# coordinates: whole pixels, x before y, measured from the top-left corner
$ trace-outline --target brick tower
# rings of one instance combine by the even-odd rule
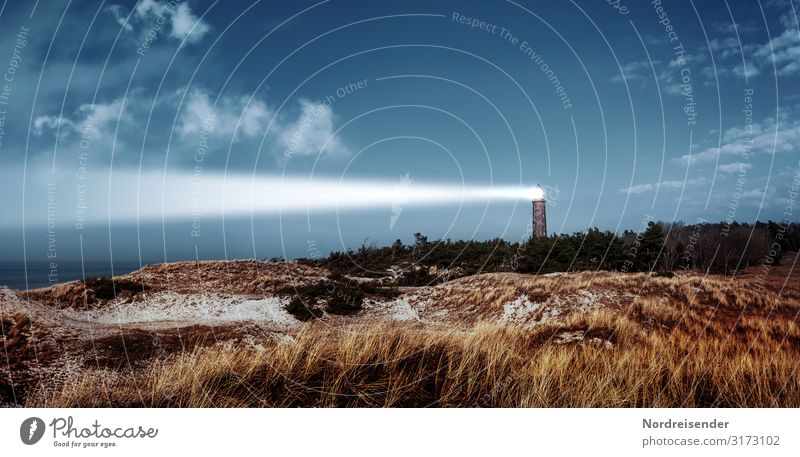
[[[538,184],[534,191],[534,196],[532,201],[533,215],[533,235],[538,238],[547,236],[546,209],[546,202],[543,189]]]

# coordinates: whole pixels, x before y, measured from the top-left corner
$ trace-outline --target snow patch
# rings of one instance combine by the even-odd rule
[[[556,335],[555,336],[553,342],[560,345],[572,343],[577,343],[581,346],[586,346],[587,344],[605,349],[611,349],[615,346],[610,341],[596,337],[592,337],[588,339],[585,339],[585,332],[581,331],[572,331],[570,332],[562,332]]]
[[[554,344],[565,344],[575,342],[579,342],[583,340],[584,336],[584,332],[580,331],[574,331],[570,332],[563,332],[556,335],[554,339]]]
[[[577,303],[578,307],[581,312],[587,313],[599,307],[600,303],[599,301],[600,295],[581,288],[578,292],[579,295]]]
[[[523,323],[533,318],[536,312],[541,308],[541,304],[530,301],[529,297],[526,295],[521,295],[513,301],[504,304],[503,310],[502,321],[507,322],[516,322]]]
[[[527,295],[521,295],[514,300],[504,304],[503,314],[500,321],[525,324],[530,325],[545,325],[557,321],[562,314],[562,309],[558,306],[548,303],[544,303],[532,302]]]
[[[255,300],[238,297],[211,295],[185,295],[169,292],[160,292],[147,297],[144,301],[115,303],[105,308],[83,312],[77,311],[68,311],[76,318],[88,319],[99,323],[112,324],[124,324],[167,321],[169,322],[182,321],[194,323],[217,323],[250,321],[262,323],[270,323],[286,326],[294,325],[300,322],[283,309],[284,301],[276,297],[269,297]]]
[[[403,297],[396,300],[391,303],[391,313],[392,319],[401,321],[416,320],[420,320],[418,312],[412,305],[408,297]]]

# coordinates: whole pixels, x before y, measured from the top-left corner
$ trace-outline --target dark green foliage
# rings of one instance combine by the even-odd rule
[[[655,270],[658,264],[664,244],[664,233],[661,224],[650,221],[644,231],[633,238],[630,250],[630,254],[633,259],[633,270],[638,271],[651,271]]]
[[[93,291],[95,299],[110,300],[115,298],[119,295],[123,295],[127,293],[131,295],[135,295],[147,289],[143,284],[125,279],[97,278],[87,278],[84,283],[86,288]]]
[[[778,258],[783,252],[790,251],[796,251],[800,250],[800,223],[777,223],[769,220],[767,223],[757,223],[756,226],[766,227],[770,237],[777,246],[771,247],[780,251]]]
[[[410,286],[414,287],[430,285],[437,279],[430,274],[427,268],[421,267],[412,267],[401,274],[397,280],[397,284],[400,286]]]
[[[754,224],[701,222],[694,225],[650,221],[638,232],[627,230],[621,235],[593,228],[585,232],[531,239],[525,242],[511,243],[501,239],[478,241],[431,240],[418,232],[409,246],[398,240],[388,247],[361,246],[357,251],[335,252],[319,263],[335,273],[364,277],[387,278],[399,269],[403,272],[397,278],[397,285],[412,286],[428,285],[462,276],[485,272],[511,271],[536,274],[566,271],[597,270],[640,271],[669,271],[681,269],[697,269],[714,273],[731,273],[745,267],[766,262],[778,263],[783,252],[800,249],[800,223],[758,222]],[[437,274],[429,274],[433,268]]]
[[[283,295],[288,295],[292,297],[289,303],[285,308],[287,312],[299,319],[304,321],[319,317],[323,314],[322,308],[328,313],[342,315],[356,312],[361,309],[365,298],[393,298],[399,295],[399,291],[394,287],[388,287],[375,284],[371,282],[356,282],[338,274],[335,274],[329,278],[316,284],[300,287],[288,287],[278,292]]]
[[[293,315],[296,318],[302,321],[307,321],[319,317],[323,314],[323,311],[314,305],[306,302],[299,296],[295,296],[290,300],[289,304],[285,307],[286,311]]]
[[[517,245],[498,239],[483,242],[442,240],[430,243],[425,236],[418,235],[413,245],[403,245],[396,242],[390,247],[361,247],[358,251],[334,252],[326,259],[321,262],[323,266],[335,272],[366,277],[379,277],[386,276],[392,268],[399,268],[407,272],[415,266],[434,267],[441,269],[458,269],[461,275],[474,274],[483,271],[499,271],[502,263],[513,255]],[[409,277],[415,277],[416,273],[411,273]],[[419,281],[419,277],[412,280]]]
[[[358,311],[362,308],[364,296],[362,292],[357,288],[352,287],[347,289],[341,289],[331,292],[326,300],[326,305],[325,310],[332,314],[346,315]]]

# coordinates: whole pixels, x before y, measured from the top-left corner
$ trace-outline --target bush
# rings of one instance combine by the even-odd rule
[[[321,316],[324,312],[312,304],[310,307],[301,297],[297,296],[290,300],[289,304],[284,309],[300,321],[308,321]]]
[[[403,273],[397,280],[398,285],[403,286],[417,287],[429,285],[436,279],[429,272],[427,267],[414,266]]]
[[[388,287],[376,285],[370,282],[361,283],[347,279],[340,275],[333,275],[326,280],[307,286],[296,288],[290,287],[282,289],[279,293],[293,296],[289,303],[285,308],[287,312],[304,321],[310,320],[319,317],[323,314],[322,308],[330,314],[344,315],[353,313],[362,309],[364,299],[368,297],[393,298],[400,294],[396,287]]]
[[[397,267],[409,269],[396,280],[398,285],[411,286],[429,285],[438,280],[453,279],[428,274],[428,268],[435,267],[443,271],[458,271],[459,277],[488,272],[514,271],[522,273],[543,273],[586,270],[649,271],[699,270],[727,274],[764,262],[766,258],[775,264],[779,263],[783,252],[800,250],[800,223],[757,222],[753,224],[701,222],[695,225],[650,221],[638,231],[627,230],[621,234],[592,228],[584,232],[536,238],[514,243],[497,238],[485,241],[460,241],[444,240],[432,241],[417,232],[411,245],[398,240],[388,247],[362,246],[358,249],[332,253],[317,264],[339,274],[388,278]]]

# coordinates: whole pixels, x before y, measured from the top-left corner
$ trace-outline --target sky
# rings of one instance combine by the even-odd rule
[[[160,1],[162,0],[7,2],[0,7],[0,154],[0,254],[4,262],[71,262],[80,260],[148,263],[192,259],[314,257],[367,244],[386,245],[420,231],[430,238],[525,240],[530,234],[531,203],[522,190],[541,183],[547,194],[549,232],[568,233],[594,227],[612,231],[637,230],[648,221],[798,220],[795,204],[800,168],[800,35],[796,2],[771,0],[514,2],[510,1]]]

